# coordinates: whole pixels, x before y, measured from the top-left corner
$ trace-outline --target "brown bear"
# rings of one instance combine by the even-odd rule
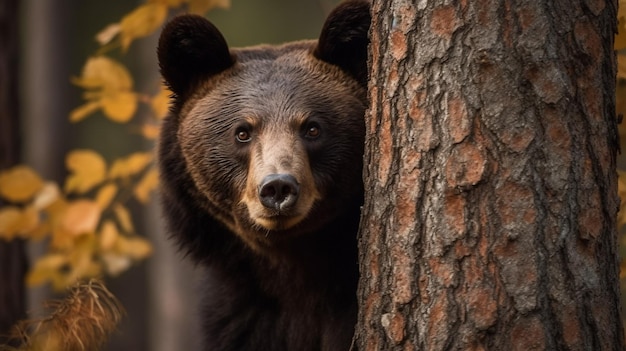
[[[206,281],[203,285],[202,329],[205,350],[350,350],[356,317],[356,290],[358,279],[357,245],[356,240],[363,197],[362,166],[365,125],[368,29],[370,22],[369,4],[365,1],[349,1],[341,4],[329,15],[318,39],[273,46],[268,45],[230,49],[220,32],[206,18],[183,14],[165,25],[158,44],[158,58],[162,76],[173,93],[170,114],[164,121],[159,141],[159,157],[164,215],[171,235],[192,258],[206,269]]]

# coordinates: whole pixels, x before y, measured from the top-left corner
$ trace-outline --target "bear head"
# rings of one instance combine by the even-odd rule
[[[369,6],[366,1],[348,1],[338,6],[329,16],[318,39],[273,46],[267,45],[243,48],[229,48],[223,36],[214,25],[200,16],[184,15],[175,18],[165,26],[158,43],[158,56],[161,73],[173,94],[170,114],[163,124],[159,147],[161,174],[166,212],[170,201],[189,202],[239,237],[252,249],[263,252],[302,236],[312,235],[363,202],[362,164],[365,129],[368,30],[370,21]],[[180,210],[180,216],[191,216]]]

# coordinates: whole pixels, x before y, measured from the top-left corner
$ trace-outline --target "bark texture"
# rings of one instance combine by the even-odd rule
[[[598,0],[539,0],[373,1],[370,55],[370,101],[364,175],[367,192],[361,226],[360,243],[361,284],[359,288],[360,310],[356,341],[359,350],[621,350],[624,341],[620,316],[616,220],[619,201],[616,192],[617,121],[614,113],[615,63],[613,48],[617,2]]]
[[[18,99],[18,0],[0,0],[0,171],[16,164],[19,156]],[[26,317],[24,278],[27,266],[24,240],[16,239],[10,242],[0,240],[0,345],[4,345],[10,327],[19,320]],[[4,203],[0,199],[0,208]]]

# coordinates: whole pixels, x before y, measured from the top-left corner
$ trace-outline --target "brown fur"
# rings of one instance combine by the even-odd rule
[[[264,46],[231,51],[237,61],[236,65],[203,85],[184,105],[180,115],[184,116],[178,133],[182,151],[192,178],[207,208],[219,207],[230,215],[220,217],[222,222],[254,248],[258,250],[271,245],[271,240],[278,240],[293,234],[288,230],[309,217],[308,223],[304,223],[294,232],[298,234],[316,230],[321,219],[336,211],[332,203],[313,210],[313,203],[321,198],[334,202],[335,194],[359,192],[354,179],[360,178],[360,164],[345,170],[341,176],[351,180],[347,183],[336,178],[335,183],[353,187],[346,189],[334,189],[333,184],[322,184],[323,178],[315,182],[314,173],[309,164],[307,152],[298,140],[304,122],[315,113],[332,113],[336,123],[328,128],[344,128],[350,131],[345,140],[333,141],[332,147],[348,148],[346,158],[361,158],[364,129],[362,118],[352,119],[341,116],[362,115],[366,90],[337,67],[315,59],[311,54],[316,45],[314,41],[291,44],[272,49]],[[247,172],[227,180],[231,174],[217,174],[206,154],[198,151],[215,148],[216,141],[206,136],[217,135],[232,143],[231,135],[223,137],[219,133],[230,133],[237,122],[248,123],[253,131],[253,139],[243,152],[247,166],[239,170]],[[269,173],[290,172],[300,183],[301,193],[296,209],[277,220],[267,219],[273,214],[258,201],[257,189],[261,180]],[[272,230],[282,228],[281,238],[275,238]],[[233,157],[232,153],[242,150],[228,149],[227,157]],[[274,54],[271,60],[257,58],[268,56],[268,51]],[[237,95],[236,101],[220,97]],[[213,157],[225,157],[222,153],[217,152]],[[225,193],[224,186],[229,186],[232,191]],[[216,177],[225,178],[224,182],[215,181]]]
[[[212,350],[341,350],[349,347],[356,318],[356,285],[358,280],[356,238],[363,195],[361,175],[365,126],[363,118],[366,106],[365,71],[369,6],[364,1],[350,1],[343,4],[329,16],[318,41],[310,40],[275,46],[228,49],[225,40],[213,25],[198,16],[180,16],[165,27],[160,39],[158,52],[162,75],[174,93],[170,117],[165,118],[159,145],[159,152],[164,210],[170,232],[191,255],[207,269],[204,327],[206,348]],[[286,181],[279,183],[269,181],[278,178]],[[275,195],[284,191],[286,197]]]

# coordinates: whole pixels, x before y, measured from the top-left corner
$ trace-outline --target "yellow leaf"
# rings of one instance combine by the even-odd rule
[[[101,216],[101,208],[96,202],[89,200],[76,200],[78,201],[71,202],[66,209],[61,225],[65,232],[71,235],[76,236],[83,234],[96,232],[95,231]]]
[[[166,18],[168,9],[167,5],[159,3],[149,3],[140,6],[135,10],[130,13],[123,18],[120,23],[120,31],[122,46],[122,50],[127,50],[133,40],[142,37],[149,35],[161,27]]]
[[[24,202],[29,200],[43,187],[43,182],[39,176],[29,167],[25,166],[17,166],[0,173],[0,196],[12,202]]]
[[[100,100],[103,96],[103,90],[92,90],[88,91],[84,91],[82,95],[83,99],[88,100]],[[105,90],[108,91],[116,91],[118,90],[110,89]]]
[[[119,178],[123,178],[132,176],[140,172],[145,169],[148,164],[152,161],[152,153],[146,152],[136,152],[125,158],[116,160],[112,164],[108,177],[112,179]]]
[[[60,198],[61,194],[59,187],[55,182],[46,182],[41,189],[35,196],[32,205],[37,209],[41,210],[46,208],[52,204]]]
[[[74,109],[70,113],[69,118],[70,122],[74,123],[82,120],[96,111],[101,107],[101,101],[90,101]]]
[[[78,280],[83,278],[92,277],[100,274],[101,266],[94,260],[94,256],[97,245],[96,236],[92,233],[90,234],[77,236],[71,238],[70,244],[63,248],[66,252],[67,262],[63,269],[63,274],[53,281],[53,287],[56,289],[63,288],[68,285],[73,284]]]
[[[189,0],[189,12],[196,14],[203,15],[210,10],[214,8],[221,8],[226,9],[230,7],[230,0]]]
[[[116,195],[118,191],[118,187],[112,183],[110,183],[103,186],[98,192],[96,196],[95,200],[102,211],[109,206]]]
[[[8,240],[12,240],[17,235],[25,239],[31,238],[31,233],[35,231],[40,223],[40,218],[39,213],[33,206],[29,206],[23,209],[11,206],[8,206],[0,209],[0,238]]]
[[[110,275],[114,277],[127,270],[131,266],[132,260],[127,256],[118,254],[111,252],[107,252],[101,256],[106,272]]]
[[[100,104],[105,115],[112,121],[120,123],[127,123],[133,116],[137,107],[137,94],[127,91],[120,91],[103,95]]]
[[[61,198],[45,209],[47,221],[45,222],[49,227],[48,229],[51,234],[52,238],[50,245],[54,248],[67,248],[72,246],[73,240],[73,236],[65,231],[62,226],[65,214],[69,204],[65,199]]]
[[[152,250],[150,243],[146,240],[140,237],[135,237],[127,238],[129,237],[120,236],[116,243],[115,251],[121,254],[127,255],[134,260],[140,260],[145,258],[151,254]]]
[[[152,247],[150,243],[141,237],[132,237],[118,236],[113,251],[102,254],[102,258],[108,273],[115,276],[129,268],[133,260],[136,261],[141,260],[149,256],[152,252]]]
[[[160,120],[167,116],[169,111],[170,97],[172,94],[172,92],[164,86],[162,85],[160,90],[158,94],[153,97],[150,102],[150,105],[154,113],[156,118]]]
[[[619,21],[619,34],[615,37],[614,48],[617,51],[619,51],[626,48],[626,26],[624,23],[626,20],[625,18],[621,18]]]
[[[618,78],[622,79],[626,79],[626,54],[621,53],[623,54],[618,54],[617,59],[618,57],[618,69],[617,74]],[[622,98],[626,98],[626,97],[622,97]],[[625,36],[626,38],[626,33]]]
[[[55,249],[59,249],[63,250],[72,249],[74,245],[75,235],[67,231],[61,226],[57,226],[52,229],[51,241],[50,246]]]
[[[106,164],[103,158],[97,153],[91,150],[74,150],[69,153],[66,158],[66,167],[73,173],[67,177],[65,185],[65,190],[70,193],[74,192],[83,193],[88,191],[100,183],[105,179],[106,171]]]
[[[27,275],[26,282],[29,287],[40,285],[49,280],[54,280],[59,278],[60,274],[59,270],[65,265],[66,265],[68,261],[67,257],[61,254],[49,254],[36,260],[34,265]]]
[[[128,209],[120,204],[116,204],[113,209],[115,214],[122,229],[125,233],[134,233],[134,227],[132,222],[132,218]]]
[[[90,101],[74,110],[70,113],[70,121],[78,122],[102,107],[104,115],[116,122],[123,123],[131,119],[135,112],[137,107],[137,95],[131,91],[133,83],[130,74],[124,66],[117,62],[103,56],[97,56],[89,59],[86,63],[81,77],[73,79],[74,83],[86,89],[100,89],[97,91],[89,91],[84,94],[84,98]]]
[[[90,89],[101,88],[107,90],[128,90],[132,89],[133,83],[131,76],[126,68],[121,64],[105,56],[96,56],[88,59],[83,69],[81,77],[72,79],[73,83],[84,88]]]
[[[29,233],[29,240],[32,242],[37,241],[43,239],[49,235],[51,231],[51,225],[48,221],[44,221],[37,226],[34,230]]]
[[[619,8],[617,17],[618,19],[618,33],[615,38],[614,47],[615,50],[618,51],[626,48],[626,1],[620,0],[619,4]]]
[[[159,136],[160,132],[160,127],[159,125],[149,124],[144,124],[141,128],[141,135],[145,137],[147,139],[154,140]]]
[[[28,206],[22,210],[20,221],[18,223],[18,229],[17,233],[24,239],[30,239],[33,232],[40,225],[40,220],[39,211],[32,206]]]
[[[69,203],[65,198],[59,197],[58,199],[48,206],[45,210],[48,221],[53,225],[60,225],[63,219],[64,215]]]
[[[96,41],[101,45],[105,45],[110,42],[116,36],[120,33],[121,27],[119,23],[114,23],[109,25],[99,32],[96,36]]]
[[[15,237],[19,229],[19,223],[21,216],[21,211],[18,207],[12,206],[7,206],[0,209],[0,239],[11,240]]]
[[[625,196],[626,196],[626,171],[617,170],[618,176],[618,193],[620,197]]]
[[[120,235],[115,224],[112,221],[108,220],[104,222],[100,231],[100,246],[101,250],[106,251],[113,249],[115,244],[117,240]]]
[[[156,168],[152,167],[154,168],[149,169],[139,182],[137,184],[133,190],[134,195],[141,203],[145,204],[149,201],[150,193],[157,188],[159,180],[158,172]]]
[[[77,280],[98,276],[101,272],[101,266],[94,259],[94,254],[97,244],[95,236],[82,236],[77,239],[76,247],[74,247],[69,256],[70,270],[67,276],[67,284],[74,284]]]
[[[138,99],[136,94],[132,91],[133,81],[127,69],[121,64],[104,56],[97,56],[89,59],[83,68],[81,77],[73,79],[73,83],[91,91],[84,92],[84,98],[89,101],[85,104],[73,110],[70,114],[70,121],[74,122],[78,122],[97,110],[101,108],[106,117],[116,122],[123,123],[128,122],[134,114],[137,108]]]

